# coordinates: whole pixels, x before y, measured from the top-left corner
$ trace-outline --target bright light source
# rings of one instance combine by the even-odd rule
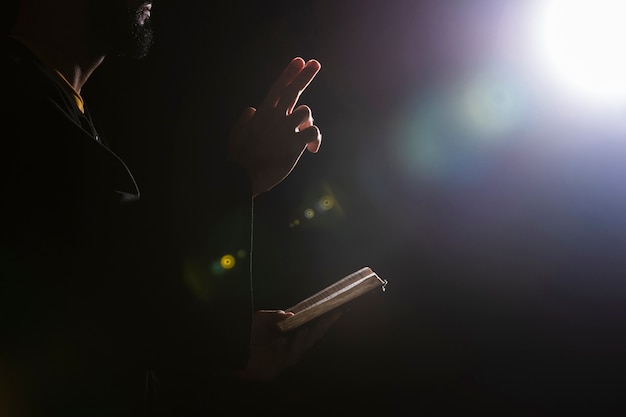
[[[593,104],[604,105],[626,104],[626,0],[543,0],[537,2],[537,8],[533,23],[533,47],[538,53],[539,64],[543,65],[556,82],[570,93]]]

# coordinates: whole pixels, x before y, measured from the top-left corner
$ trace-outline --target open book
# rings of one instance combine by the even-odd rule
[[[364,267],[359,270],[346,276],[338,281],[315,294],[303,300],[297,304],[285,310],[295,313],[294,315],[278,322],[279,329],[284,332],[294,329],[365,294],[377,289],[384,291],[387,281],[381,278],[368,267]]]

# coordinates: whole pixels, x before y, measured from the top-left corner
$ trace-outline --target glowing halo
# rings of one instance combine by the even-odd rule
[[[581,99],[595,104],[604,105],[626,104],[626,50],[625,46],[626,32],[626,2],[622,0],[544,0],[537,2],[537,8],[533,14],[531,30],[532,48],[536,53],[539,65],[543,67],[554,82],[567,92]]]

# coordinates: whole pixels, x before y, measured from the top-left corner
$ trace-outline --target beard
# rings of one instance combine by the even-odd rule
[[[87,0],[86,5],[86,33],[89,44],[98,54],[122,56],[140,59],[147,55],[153,43],[153,30],[150,17],[146,17],[143,10],[146,0]]]

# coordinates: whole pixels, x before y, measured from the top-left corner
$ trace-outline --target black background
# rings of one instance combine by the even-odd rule
[[[420,124],[413,110],[486,66],[517,79],[532,73],[507,31],[517,23],[519,1],[312,1],[222,2],[157,0],[152,11],[157,37],[152,54],[140,63],[108,58],[83,91],[98,124],[133,171],[145,196],[159,193],[182,181],[202,188],[203,166],[222,155],[229,130],[242,108],[259,104],[268,88],[292,57],[317,58],[323,68],[299,102],[310,106],[324,139],[318,155],[305,154],[293,174],[273,190],[255,199],[254,270],[256,308],[283,308],[366,264],[390,282],[386,291],[354,304],[297,367],[278,380],[282,393],[313,413],[327,413],[331,402],[343,411],[404,415],[452,415],[473,411],[503,415],[620,414],[622,404],[626,337],[625,230],[623,170],[626,154],[617,129],[585,119],[589,112],[559,102],[532,82],[516,84],[526,100],[524,119],[487,149],[468,146],[463,128],[450,137],[442,135],[445,166],[438,177],[410,170],[398,155],[410,155],[410,123]],[[333,195],[335,206],[307,221],[302,214],[324,195]]]

